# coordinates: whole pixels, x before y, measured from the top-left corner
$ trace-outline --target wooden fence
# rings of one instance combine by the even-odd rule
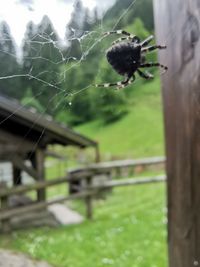
[[[152,157],[150,158],[146,158],[135,160],[130,159],[126,160],[121,160],[106,162],[102,162],[94,164],[91,164],[83,168],[78,168],[69,171],[70,175],[72,175],[78,172],[88,171],[92,171],[96,173],[100,172],[100,173],[108,171],[109,172],[113,172],[113,171],[118,175],[123,174],[123,170],[125,169],[133,172],[136,167],[140,167],[143,171],[145,168],[146,167],[158,165],[162,165],[162,167],[165,163],[165,157]]]
[[[152,158],[139,160],[119,161],[102,163],[90,165],[86,167],[82,168],[74,169],[67,173],[66,177],[58,178],[54,180],[48,181],[37,182],[33,184],[20,186],[9,188],[4,187],[0,185],[0,199],[1,203],[0,216],[0,220],[2,231],[6,232],[10,231],[10,222],[11,218],[32,212],[38,210],[45,208],[50,205],[55,203],[59,203],[75,199],[84,199],[86,204],[86,214],[87,218],[92,219],[92,204],[93,198],[100,194],[104,190],[116,187],[123,186],[137,185],[141,184],[156,183],[165,181],[165,176],[149,177],[141,178],[135,178],[111,180],[110,177],[112,170],[116,168],[122,168],[126,167],[131,168],[142,165],[143,166],[147,166],[164,163],[166,159],[159,157],[161,158]],[[34,202],[25,206],[13,208],[9,207],[9,196],[17,195],[40,189],[44,189],[61,184],[70,184],[75,181],[84,181],[84,187],[79,188],[80,190],[76,193],[66,196],[60,197],[45,201],[39,202]],[[109,179],[97,184],[93,183],[94,179],[98,175],[105,175],[109,177]]]

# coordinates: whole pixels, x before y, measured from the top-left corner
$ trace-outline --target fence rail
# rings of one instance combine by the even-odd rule
[[[116,168],[127,168],[139,166],[146,166],[155,165],[164,164],[166,160],[166,158],[162,156],[159,157],[156,157],[146,158],[135,160],[130,159],[124,160],[119,160],[107,162],[102,162],[94,164],[91,164],[83,168],[78,168],[70,170],[69,173],[72,175],[81,171],[85,170],[89,171],[88,170],[92,171],[99,172],[110,170],[109,171]]]
[[[112,188],[125,186],[138,185],[153,183],[157,183],[161,182],[166,181],[166,176],[164,175],[162,175],[160,176],[140,178],[134,178],[119,180],[115,180],[109,181],[100,185],[93,186],[85,188],[88,190],[100,190]]]
[[[2,227],[3,231],[9,231],[10,220],[12,217],[24,215],[22,214],[27,213],[45,208],[50,205],[76,199],[85,199],[86,207],[86,215],[88,218],[92,218],[93,212],[92,203],[94,198],[101,192],[107,189],[112,188],[124,186],[130,186],[162,182],[166,180],[165,176],[144,177],[116,180],[110,180],[104,181],[99,184],[94,184],[93,181],[94,177],[98,174],[110,175],[112,169],[118,167],[116,168],[125,167],[133,167],[143,165],[153,165],[157,164],[164,163],[165,159],[164,157],[159,157],[155,158],[146,159],[138,160],[131,160],[110,162],[95,164],[88,166],[84,168],[79,168],[71,171],[64,177],[58,178],[54,180],[42,182],[36,182],[33,184],[26,185],[10,188],[0,187],[0,197],[1,203],[0,216],[0,220]],[[13,195],[20,194],[35,190],[42,189],[46,189],[53,186],[70,183],[75,180],[78,181],[85,180],[85,185],[80,192],[74,194],[40,202],[34,202],[25,206],[21,207],[15,207],[13,208],[9,207],[9,197]]]

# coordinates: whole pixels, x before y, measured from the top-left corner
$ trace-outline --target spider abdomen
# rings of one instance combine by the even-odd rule
[[[138,66],[140,62],[141,54],[141,48],[138,46],[134,46],[132,43],[128,42],[121,42],[121,43],[113,45],[110,49],[108,49],[106,54],[107,58],[108,61],[115,70],[115,71],[121,75],[131,74],[132,73],[137,70]]]
[[[121,75],[124,76],[124,80],[110,83],[98,84],[94,85],[97,87],[103,87],[107,88],[116,86],[119,89],[124,88],[135,81],[135,72],[141,77],[148,80],[154,77],[148,72],[144,72],[139,68],[160,67],[166,71],[168,68],[158,62],[146,62],[145,57],[145,53],[153,51],[157,49],[166,49],[166,45],[157,45],[147,46],[152,41],[153,37],[152,35],[142,41],[135,35],[128,32],[124,30],[113,30],[103,34],[103,38],[110,35],[114,34],[123,35],[123,37],[117,39],[107,51],[106,54],[108,61],[116,72]]]

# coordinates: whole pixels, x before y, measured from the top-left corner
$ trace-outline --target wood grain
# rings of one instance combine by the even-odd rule
[[[167,45],[167,50],[159,52],[159,59],[161,63],[167,65],[169,69],[167,73],[162,78],[164,112],[167,160],[168,196],[168,217],[169,263],[170,267],[187,267],[200,265],[200,0],[154,0],[154,7],[157,43]]]

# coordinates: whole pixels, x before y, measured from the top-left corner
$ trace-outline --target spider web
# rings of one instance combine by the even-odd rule
[[[37,56],[31,57],[32,61],[36,61],[41,60],[49,63],[52,67],[55,65],[60,66],[61,70],[59,74],[59,78],[57,82],[50,82],[42,78],[41,77],[45,70],[43,72],[33,73],[33,67],[32,65],[27,73],[8,75],[10,76],[0,76],[0,81],[5,80],[14,79],[19,77],[23,77],[27,80],[35,80],[39,84],[44,86],[42,90],[31,98],[30,97],[30,101],[38,98],[46,91],[53,89],[55,90],[55,94],[50,98],[46,106],[43,111],[38,114],[38,119],[33,123],[32,128],[42,116],[46,114],[48,107],[54,105],[51,111],[55,112],[59,108],[66,110],[71,108],[71,105],[73,105],[73,97],[78,94],[81,99],[81,94],[91,88],[98,91],[98,89],[94,87],[94,80],[86,84],[80,88],[72,87],[68,84],[63,88],[62,83],[66,80],[68,75],[72,69],[78,71],[82,66],[85,61],[94,59],[89,58],[90,54],[98,47],[98,50],[102,58],[105,56],[105,51],[107,47],[104,44],[104,38],[103,33],[107,31],[114,30],[118,29],[118,26],[121,20],[126,16],[130,9],[133,9],[135,4],[138,0],[133,0],[129,6],[122,12],[117,21],[114,21],[110,28],[106,28],[106,25],[104,25],[104,16],[101,17],[99,25],[96,28],[96,30],[82,32],[80,37],[80,29],[72,29],[73,35],[67,40],[68,42],[75,41],[79,43],[81,51],[81,55],[78,59],[67,54],[64,54],[60,40],[56,41],[53,38],[53,32],[49,34],[45,33],[41,34],[37,34],[33,36],[31,41],[29,41],[29,45],[32,46],[36,43],[40,44],[42,48],[49,45],[53,45],[57,52],[58,52],[59,58],[57,59],[43,57],[39,50]],[[166,40],[170,39],[171,40],[177,36],[174,30],[167,35]],[[6,118],[0,122],[0,126],[8,119],[16,113],[20,108],[16,110]],[[37,145],[45,129],[44,128],[39,139],[36,143]],[[138,77],[135,83],[139,82],[142,79]],[[21,108],[28,106],[27,105],[21,105]],[[24,140],[28,134],[28,133],[24,136]],[[40,41],[36,40],[39,36]],[[5,54],[9,52],[4,51]],[[9,54],[13,57],[15,55]],[[100,68],[98,71],[101,72]],[[54,100],[58,99],[58,101]]]
[[[86,84],[80,88],[72,87],[68,84],[63,88],[62,83],[66,80],[68,75],[72,69],[78,71],[83,65],[85,61],[94,60],[89,56],[97,47],[102,59],[105,55],[105,53],[107,42],[104,46],[104,38],[103,33],[107,31],[117,30],[120,22],[127,14],[130,9],[133,8],[137,0],[134,0],[125,11],[122,12],[117,21],[114,21],[110,28],[106,28],[104,21],[104,16],[102,16],[99,24],[96,30],[83,32],[80,38],[79,33],[79,29],[73,29],[73,35],[66,41],[76,41],[80,44],[81,52],[80,58],[72,57],[63,53],[63,50],[60,44],[60,41],[55,41],[52,37],[53,33],[48,34],[46,33],[33,35],[34,36],[28,45],[33,46],[36,42],[43,47],[51,45],[55,48],[59,55],[59,59],[48,58],[41,56],[41,52],[38,50],[38,55],[31,58],[33,62],[40,60],[47,62],[52,66],[56,65],[61,67],[61,71],[57,82],[50,82],[40,77],[43,72],[39,72],[33,75],[33,67],[32,65],[27,73],[8,75],[10,76],[0,76],[0,81],[2,80],[15,79],[19,77],[32,81],[33,80],[44,86],[42,90],[33,96],[30,101],[38,98],[46,91],[53,89],[55,89],[55,94],[51,97],[43,111],[39,113],[37,118],[27,132],[23,137],[24,141],[34,127],[38,120],[46,114],[48,107],[54,105],[51,111],[56,112],[58,108],[65,110],[70,109],[73,104],[73,97],[77,94],[80,98],[88,89],[99,90],[93,86],[94,80]],[[32,154],[39,143],[45,131],[45,126],[41,131],[41,133],[27,160],[28,162]],[[7,120],[20,110],[29,105],[22,105],[6,118],[0,122],[0,127]],[[32,182],[32,179],[30,180],[28,175],[26,175],[26,182]],[[0,168],[0,182],[5,172],[2,173]],[[138,77],[135,83],[139,82],[142,79]],[[174,38],[175,33],[171,32],[170,35]],[[35,41],[39,37],[40,41]],[[8,172],[8,167],[5,168]],[[19,146],[23,145],[21,142]],[[115,40],[116,36],[114,36]],[[54,100],[58,99],[58,101]]]
[[[82,32],[80,37],[80,29],[72,29],[73,35],[67,40],[68,42],[75,41],[79,43],[81,51],[81,55],[79,58],[73,57],[67,54],[64,54],[60,40],[56,41],[53,38],[53,32],[49,34],[46,33],[34,35],[29,43],[30,47],[37,43],[44,47],[52,44],[58,53],[59,58],[57,59],[43,57],[39,50],[37,56],[31,57],[33,62],[40,60],[47,62],[53,67],[55,65],[60,66],[59,78],[57,82],[50,82],[40,77],[45,71],[33,74],[33,67],[32,65],[27,73],[8,75],[10,76],[0,76],[0,81],[3,80],[14,79],[19,77],[24,78],[27,80],[33,80],[44,86],[41,90],[30,99],[30,103],[33,99],[38,99],[43,93],[52,89],[52,87],[55,91],[55,94],[49,99],[47,104],[42,112],[38,113],[38,118],[33,123],[29,130],[23,137],[25,139],[31,130],[40,118],[45,115],[49,107],[53,104],[52,111],[55,112],[60,108],[64,110],[69,110],[73,104],[73,98],[76,94],[81,98],[83,93],[90,89],[97,90],[94,86],[94,80],[84,85],[80,88],[72,87],[67,84],[64,88],[62,84],[65,80],[72,69],[76,71],[80,70],[84,62],[90,60],[94,60],[90,56],[94,49],[98,48],[98,52],[101,54],[101,58],[105,57],[105,51],[108,47],[104,43],[105,36],[102,36],[104,32],[118,29],[118,26],[121,20],[128,14],[129,10],[134,8],[137,0],[133,0],[129,6],[123,11],[121,13],[118,20],[113,22],[108,29],[104,21],[104,16],[103,14],[98,25],[95,30]],[[0,126],[21,109],[29,105],[28,104],[22,105],[6,118],[0,122]],[[40,136],[35,144],[35,148],[44,134],[45,128],[43,128]],[[168,37],[175,38],[175,32],[170,32]],[[142,79],[138,77],[134,84],[138,82]],[[101,72],[100,68],[97,72]],[[41,41],[38,41],[38,36]],[[115,40],[116,36],[114,36]]]
[[[43,34],[35,34],[29,42],[28,44],[31,48],[36,43],[44,47],[49,45],[53,45],[59,55],[59,59],[47,58],[41,55],[40,51],[38,51],[37,56],[31,57],[32,62],[41,61],[48,62],[52,67],[55,65],[59,66],[61,70],[59,74],[59,79],[55,82],[50,82],[40,77],[46,72],[45,70],[41,72],[35,73],[32,65],[26,73],[15,74],[4,76],[0,76],[0,81],[20,78],[24,78],[28,81],[35,81],[43,87],[39,93],[35,94],[30,98],[30,102],[35,99],[37,99],[46,91],[53,89],[55,90],[55,94],[51,97],[43,111],[39,113],[37,119],[33,123],[29,130],[22,138],[25,139],[39,119],[45,115],[49,107],[54,103],[52,110],[54,113],[61,105],[61,108],[67,110],[73,105],[73,97],[76,95],[80,95],[90,88],[97,90],[94,86],[94,81],[92,81],[80,88],[73,87],[72,89],[70,85],[63,87],[62,84],[66,79],[68,74],[72,69],[77,71],[83,66],[83,62],[87,61],[90,55],[97,46],[102,58],[105,56],[105,51],[107,47],[103,46],[102,41],[106,37],[102,34],[106,31],[117,29],[120,22],[126,15],[131,8],[133,8],[137,0],[134,0],[125,11],[124,10],[116,23],[115,21],[109,29],[104,26],[104,15],[101,16],[99,25],[96,28],[96,30],[82,32],[80,37],[80,29],[72,29],[73,35],[66,42],[76,41],[80,44],[81,54],[80,58],[73,57],[67,54],[65,56],[60,40],[56,41],[53,38],[54,31],[48,35],[45,31]],[[21,104],[20,107],[2,121],[0,121],[0,126],[21,109],[28,106],[28,104]],[[35,148],[44,134],[45,128],[43,128],[40,136],[35,144]],[[0,51],[11,56],[16,57],[14,54],[9,53],[6,51]],[[32,154],[34,149],[33,147]],[[58,99],[58,101],[54,100]]]
[[[63,93],[67,100],[67,96],[72,96],[81,92],[87,89],[93,85],[89,84],[85,87],[79,90],[75,89],[71,91],[71,88],[64,88],[61,86],[59,86],[65,79],[68,73],[72,69],[77,69],[81,67],[82,62],[86,60],[91,51],[102,41],[104,37],[102,36],[103,30],[87,32],[89,31],[83,32],[82,37],[76,37],[76,30],[74,30],[74,36],[66,41],[71,41],[76,40],[79,42],[81,50],[81,56],[79,60],[75,57],[68,57],[64,56],[63,51],[59,45],[60,41],[55,42],[51,37],[51,35],[44,33],[44,35],[36,34],[32,39],[39,37],[45,41],[36,42],[44,46],[49,44],[53,44],[54,48],[57,50],[60,55],[61,59],[59,61],[55,61],[48,58],[43,57],[39,55],[31,58],[33,61],[40,60],[47,61],[49,64],[54,65],[65,66],[65,70],[61,71],[59,80],[57,83],[53,83],[41,78],[40,77],[43,72],[38,72],[37,76],[32,74],[32,67],[30,67],[30,71],[28,73],[16,74],[5,76],[0,76],[0,80],[6,80],[18,78],[23,77],[29,80],[35,80],[40,83],[47,86],[46,90],[53,88],[58,91],[55,97],[59,94]],[[9,55],[14,57],[16,56],[5,51],[0,51]],[[36,98],[40,96],[40,94],[34,96],[32,99]],[[86,39],[88,44],[83,44]],[[73,65],[68,63],[73,61]],[[35,43],[35,41],[31,41],[30,43]],[[26,105],[22,105],[23,108]],[[50,102],[53,100],[51,98]],[[44,112],[46,112],[46,108]]]
[[[65,99],[64,103],[59,99],[53,108],[54,113],[62,104],[62,109],[70,109],[70,106],[73,105],[73,96],[78,95],[81,97],[81,94],[92,88],[97,91],[97,89],[93,87],[93,80],[79,89],[75,88],[71,88],[69,84],[64,89],[61,85],[63,81],[65,81],[68,74],[73,69],[78,71],[86,60],[92,60],[88,57],[97,46],[102,57],[104,57],[106,47],[103,46],[103,40],[102,33],[108,30],[113,30],[117,29],[120,22],[127,14],[130,9],[133,8],[137,0],[134,0],[125,11],[123,11],[121,15],[117,21],[115,21],[110,29],[104,28],[104,17],[102,16],[100,25],[96,31],[88,31],[84,32],[80,38],[79,35],[78,30],[74,29],[74,34],[69,41],[73,40],[77,40],[79,42],[81,49],[81,58],[74,58],[64,55],[59,43],[53,40],[51,34],[45,34],[41,36],[34,36],[42,38],[41,44],[45,46],[49,44],[53,44],[60,56],[59,60],[55,61],[48,58],[42,57],[40,55],[40,51],[38,56],[31,59],[36,61],[41,60],[48,61],[50,65],[54,65],[65,66],[64,70],[61,71],[60,77],[58,83],[48,82],[47,80],[40,78],[42,72],[35,75],[32,72],[33,70],[31,65],[29,73],[18,74],[14,74],[9,76],[1,76],[0,80],[10,79],[14,79],[18,77],[23,77],[29,80],[35,80],[40,84],[45,86],[43,90],[50,90],[54,88],[56,92],[48,102],[47,106],[41,114],[39,114],[38,119],[46,113],[48,106],[55,102],[53,101],[61,96]],[[166,42],[172,42],[176,37],[176,31],[170,31],[166,37]],[[8,119],[15,114],[19,110],[15,110],[11,115],[4,120],[0,121],[0,126]],[[37,146],[45,130],[44,127],[40,136],[35,144]],[[43,91],[41,91],[31,99],[39,98]],[[24,137],[24,140],[29,133],[29,132],[37,121],[37,119]],[[176,73],[171,74],[171,78],[175,77]],[[1,178],[1,169],[0,171],[0,180]],[[22,105],[22,109],[23,107],[26,105]],[[34,43],[34,40],[31,42]],[[136,82],[138,82],[139,78]]]
[[[71,100],[74,95],[80,94],[93,86],[94,81],[92,81],[82,88],[80,89],[74,88],[70,88],[70,85],[64,88],[61,86],[62,82],[66,79],[67,74],[73,69],[77,70],[81,67],[83,62],[87,60],[88,57],[95,47],[99,46],[99,52],[104,58],[106,48],[102,45],[101,40],[102,42],[105,37],[101,35],[106,31],[112,30],[116,30],[120,22],[127,14],[130,9],[133,8],[137,0],[133,0],[132,2],[125,11],[122,11],[122,13],[117,21],[113,23],[113,26],[108,29],[104,27],[104,16],[101,17],[101,22],[98,27],[97,31],[86,31],[82,33],[81,37],[79,37],[79,29],[73,29],[73,36],[66,41],[71,41],[76,40],[79,42],[81,50],[81,56],[79,59],[74,57],[64,55],[62,49],[60,45],[60,41],[54,41],[52,37],[53,32],[49,34],[45,33],[42,35],[36,34],[33,39],[40,37],[41,41],[39,42],[42,46],[46,46],[52,44],[57,51],[60,56],[59,60],[55,61],[53,59],[42,57],[39,52],[37,57],[30,58],[35,61],[40,60],[47,61],[50,65],[54,65],[65,66],[65,70],[61,71],[59,81],[55,83],[54,82],[50,82],[44,79],[40,78],[42,72],[40,72],[35,75],[32,72],[32,68],[31,66],[29,72],[20,74],[15,74],[7,76],[0,76],[0,81],[3,80],[14,79],[19,77],[23,77],[29,80],[34,80],[47,87],[45,90],[51,90],[52,87],[57,91],[53,97],[49,101],[49,106],[58,95],[63,95],[68,105],[73,105]],[[172,41],[176,36],[176,31],[172,31],[167,34],[166,39]],[[60,103],[59,100],[53,109],[55,110],[59,107]],[[36,95],[34,95],[32,99],[39,97],[43,92],[41,92]],[[45,113],[48,107],[46,107],[43,113]],[[29,43],[36,43],[34,40]],[[4,122],[0,121],[0,125]],[[9,53],[3,50],[4,53]],[[11,54],[9,55],[16,56]]]
[[[35,43],[34,39],[38,37],[42,39],[40,42],[41,45],[45,46],[49,44],[53,44],[54,48],[59,52],[60,58],[55,61],[48,58],[42,57],[39,52],[37,57],[32,57],[34,61],[41,60],[48,61],[50,65],[54,65],[65,66],[65,69],[61,71],[59,81],[56,83],[52,83],[40,78],[41,72],[36,75],[32,75],[32,67],[30,67],[30,71],[27,73],[19,74],[15,74],[7,76],[0,76],[0,80],[4,80],[13,79],[20,77],[24,77],[28,80],[34,80],[41,84],[46,86],[44,90],[51,90],[51,88],[55,88],[56,92],[49,101],[43,112],[38,115],[38,120],[44,115],[46,114],[47,109],[54,101],[58,96],[63,96],[64,100],[65,98],[64,105],[62,100],[57,101],[52,110],[55,111],[62,105],[62,109],[70,109],[70,106],[73,105],[73,96],[80,95],[86,91],[91,88],[99,90],[93,87],[94,80],[79,89],[75,88],[71,88],[70,85],[64,88],[60,85],[66,78],[71,69],[78,70],[80,69],[85,61],[92,60],[87,58],[97,46],[102,57],[104,57],[106,48],[103,43],[105,37],[101,35],[107,31],[117,30],[120,22],[127,14],[129,10],[133,8],[137,0],[133,0],[131,4],[120,15],[118,20],[113,22],[109,29],[104,25],[104,16],[102,16],[99,24],[96,30],[90,31],[86,31],[82,33],[81,38],[79,35],[79,29],[73,29],[73,36],[66,41],[71,41],[76,40],[79,42],[81,49],[81,57],[77,58],[65,55],[62,50],[60,45],[60,41],[54,41],[52,37],[53,33],[47,34],[46,32],[42,35],[36,34],[33,39],[30,43],[30,45]],[[169,42],[173,42],[176,37],[176,33],[173,29],[165,36],[166,46]],[[19,110],[17,109],[5,119],[0,122],[0,126],[8,119],[15,114]],[[31,99],[39,98],[43,91],[40,91],[38,94],[34,95]],[[170,74],[171,80],[177,75],[178,71]],[[45,129],[43,128],[41,135],[35,145],[37,145],[39,142]],[[188,31],[189,33],[191,25],[185,30],[187,30],[186,35]],[[177,18],[177,23],[180,23],[180,18]],[[37,121],[37,120],[32,124],[32,128]],[[136,84],[141,78],[137,78]],[[21,108],[25,107],[27,105],[21,105]],[[28,134],[28,132],[24,137],[25,139]],[[4,53],[8,53],[5,50]]]
[[[101,22],[98,27],[97,31],[86,31],[82,33],[81,38],[79,35],[80,29],[73,29],[73,36],[66,41],[69,42],[75,40],[79,42],[81,50],[81,56],[79,59],[71,56],[64,55],[62,49],[60,45],[60,40],[54,41],[52,37],[53,32],[49,34],[45,33],[41,34],[36,34],[29,43],[29,45],[36,43],[40,44],[43,46],[47,46],[52,43],[54,47],[57,51],[60,56],[60,58],[56,61],[50,58],[47,58],[40,55],[40,52],[38,52],[38,56],[31,57],[32,61],[42,60],[47,62],[51,65],[65,66],[65,68],[60,74],[60,78],[58,82],[54,83],[41,78],[40,77],[45,71],[34,74],[32,72],[32,65],[28,72],[20,74],[14,74],[6,76],[0,76],[0,80],[7,80],[22,77],[26,78],[28,80],[34,80],[38,82],[43,85],[46,85],[46,90],[53,88],[57,90],[57,92],[50,101],[51,102],[60,94],[64,94],[66,101],[71,99],[72,96],[80,93],[84,91],[93,86],[93,81],[82,88],[78,90],[75,88],[63,88],[61,85],[64,80],[65,80],[68,73],[71,69],[79,69],[84,61],[86,61],[88,57],[95,47],[99,45],[104,38],[103,33],[106,31],[113,30],[117,29],[118,25],[122,19],[128,12],[133,7],[137,0],[133,0],[133,1],[125,11],[123,11],[117,22],[112,23],[115,25],[109,29],[104,29],[104,16],[101,17]],[[99,52],[104,58],[106,47],[99,46],[100,47]],[[5,51],[0,51],[14,57],[16,56]],[[40,97],[40,92],[38,95],[34,95],[32,99]],[[39,41],[35,41],[38,36],[41,40]],[[59,106],[59,103],[56,104],[55,109]],[[72,103],[70,100],[68,103],[70,106]],[[74,62],[70,65],[69,62]],[[45,113],[47,109],[46,107],[44,113]]]
[[[72,69],[78,71],[82,67],[84,62],[88,60],[94,60],[89,56],[97,46],[102,58],[105,56],[105,51],[107,47],[103,45],[104,37],[102,35],[105,31],[114,30],[118,29],[118,25],[120,22],[127,14],[130,9],[133,8],[137,0],[134,0],[125,11],[124,10],[118,20],[113,23],[109,29],[104,25],[104,16],[102,16],[100,23],[96,31],[85,31],[79,38],[79,31],[75,29],[74,34],[68,41],[75,40],[79,42],[81,50],[81,54],[80,58],[71,57],[64,54],[60,46],[59,42],[54,41],[51,34],[45,34],[41,36],[37,34],[30,43],[30,45],[34,44],[34,39],[38,37],[42,39],[40,44],[43,46],[48,46],[46,45],[52,44],[57,51],[60,56],[58,60],[49,59],[41,56],[39,51],[37,57],[31,59],[35,61],[40,60],[46,61],[52,66],[56,65],[60,66],[62,70],[60,74],[58,82],[54,83],[41,78],[41,72],[33,75],[33,66],[30,66],[29,72],[21,74],[15,74],[8,76],[1,76],[0,80],[10,79],[14,79],[19,77],[23,77],[28,80],[33,80],[44,86],[42,90],[37,94],[33,96],[30,100],[39,98],[43,93],[44,91],[54,89],[56,93],[52,96],[44,110],[44,111],[39,114],[37,119],[33,123],[29,130],[23,137],[25,139],[34,126],[41,117],[45,115],[48,108],[50,106],[54,103],[53,112],[55,112],[61,106],[62,109],[70,109],[71,105],[73,105],[73,98],[76,94],[80,97],[88,90],[92,88],[97,91],[98,89],[93,86],[94,81],[92,80],[81,88],[73,88],[69,85],[63,88],[62,83],[66,80],[68,75]],[[43,128],[37,142],[35,142],[35,147],[37,146],[41,139],[46,128]],[[5,119],[0,122],[0,126],[8,119],[16,113],[20,108],[16,110]],[[62,95],[63,100],[53,101],[56,99],[60,99]],[[137,78],[136,84],[141,78]],[[22,105],[21,108],[26,107],[26,105]],[[1,169],[0,171],[0,182],[1,180]],[[32,245],[30,245],[30,248],[34,249]],[[32,154],[34,151],[33,147]],[[61,67],[64,66],[64,69]]]

